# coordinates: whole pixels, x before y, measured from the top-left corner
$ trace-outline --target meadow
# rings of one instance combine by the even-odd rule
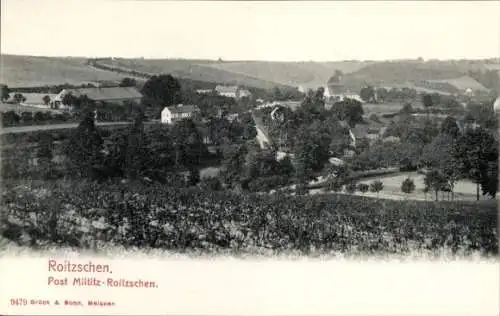
[[[77,85],[91,81],[102,80],[121,80],[124,76],[111,72],[87,67],[85,58],[67,58],[45,57],[10,55],[1,55],[0,64],[2,71],[1,83],[13,88],[18,87],[32,87],[56,85],[67,83]]]

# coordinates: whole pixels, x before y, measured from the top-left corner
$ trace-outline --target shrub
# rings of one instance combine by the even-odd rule
[[[16,113],[13,111],[9,111],[2,113],[2,120],[3,126],[7,127],[8,126],[15,126],[19,124],[20,120],[20,116]]]
[[[370,191],[376,193],[377,193],[377,197],[379,196],[379,192],[383,190],[384,186],[383,187],[383,182],[379,180],[374,180],[370,185]]]
[[[346,185],[346,192],[351,193],[351,194],[355,192],[357,187],[357,186],[355,182],[351,182],[347,184]]]
[[[210,191],[218,191],[222,190],[222,185],[221,181],[217,178],[213,177],[209,177],[201,180],[200,184],[202,189]]]
[[[361,193],[365,193],[369,191],[369,187],[370,188],[368,184],[360,183],[357,187],[357,188]]]
[[[415,184],[413,180],[409,178],[406,178],[402,183],[401,187],[401,191],[407,194],[411,194],[415,189],[416,188]]]
[[[32,112],[22,112],[21,115],[21,119],[23,123],[31,123],[33,120],[33,116]]]

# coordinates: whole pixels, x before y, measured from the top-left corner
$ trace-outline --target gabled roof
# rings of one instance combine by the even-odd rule
[[[433,83],[433,82],[438,83],[446,83],[451,85],[457,89],[461,90],[465,90],[469,88],[475,91],[482,91],[486,92],[490,91],[486,88],[480,83],[473,78],[472,78],[468,76],[463,76],[461,77],[443,80],[427,80],[428,82]]]
[[[97,101],[108,101],[126,99],[139,99],[143,97],[141,93],[134,87],[104,87],[100,88],[85,88],[67,89],[63,90],[63,92],[72,94],[73,96],[78,97],[86,94],[88,98]]]
[[[167,107],[163,110],[167,109],[172,113],[191,113],[197,111],[199,111],[199,108],[195,105],[176,105],[178,106],[173,106]]]

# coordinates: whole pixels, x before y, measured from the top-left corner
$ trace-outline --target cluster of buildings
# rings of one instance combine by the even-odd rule
[[[214,89],[202,89],[196,90],[197,93],[202,94],[210,94],[214,93],[218,95],[238,100],[245,97],[250,98],[253,96],[249,90],[242,87],[236,85],[232,86],[217,85]]]
[[[400,90],[406,88],[414,90],[420,94],[439,94],[445,96],[461,96],[472,97],[489,93],[490,91],[475,79],[466,75],[460,77],[447,79],[431,80],[422,80],[418,82],[407,82],[403,84],[376,84],[375,87],[390,90],[396,89]],[[299,85],[298,90],[303,93],[306,93],[310,90],[315,90],[321,87],[324,91],[324,97],[326,101],[334,102],[341,101],[346,98],[352,99],[365,103],[358,93],[352,91],[342,83],[342,76],[325,84],[321,83],[314,83]]]

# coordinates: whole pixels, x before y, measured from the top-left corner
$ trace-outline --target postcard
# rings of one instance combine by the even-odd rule
[[[499,315],[500,269],[498,258],[498,157],[500,93],[500,2],[496,1],[419,2],[403,1],[227,1],[9,0],[1,1],[0,118],[0,315],[396,315]]]

